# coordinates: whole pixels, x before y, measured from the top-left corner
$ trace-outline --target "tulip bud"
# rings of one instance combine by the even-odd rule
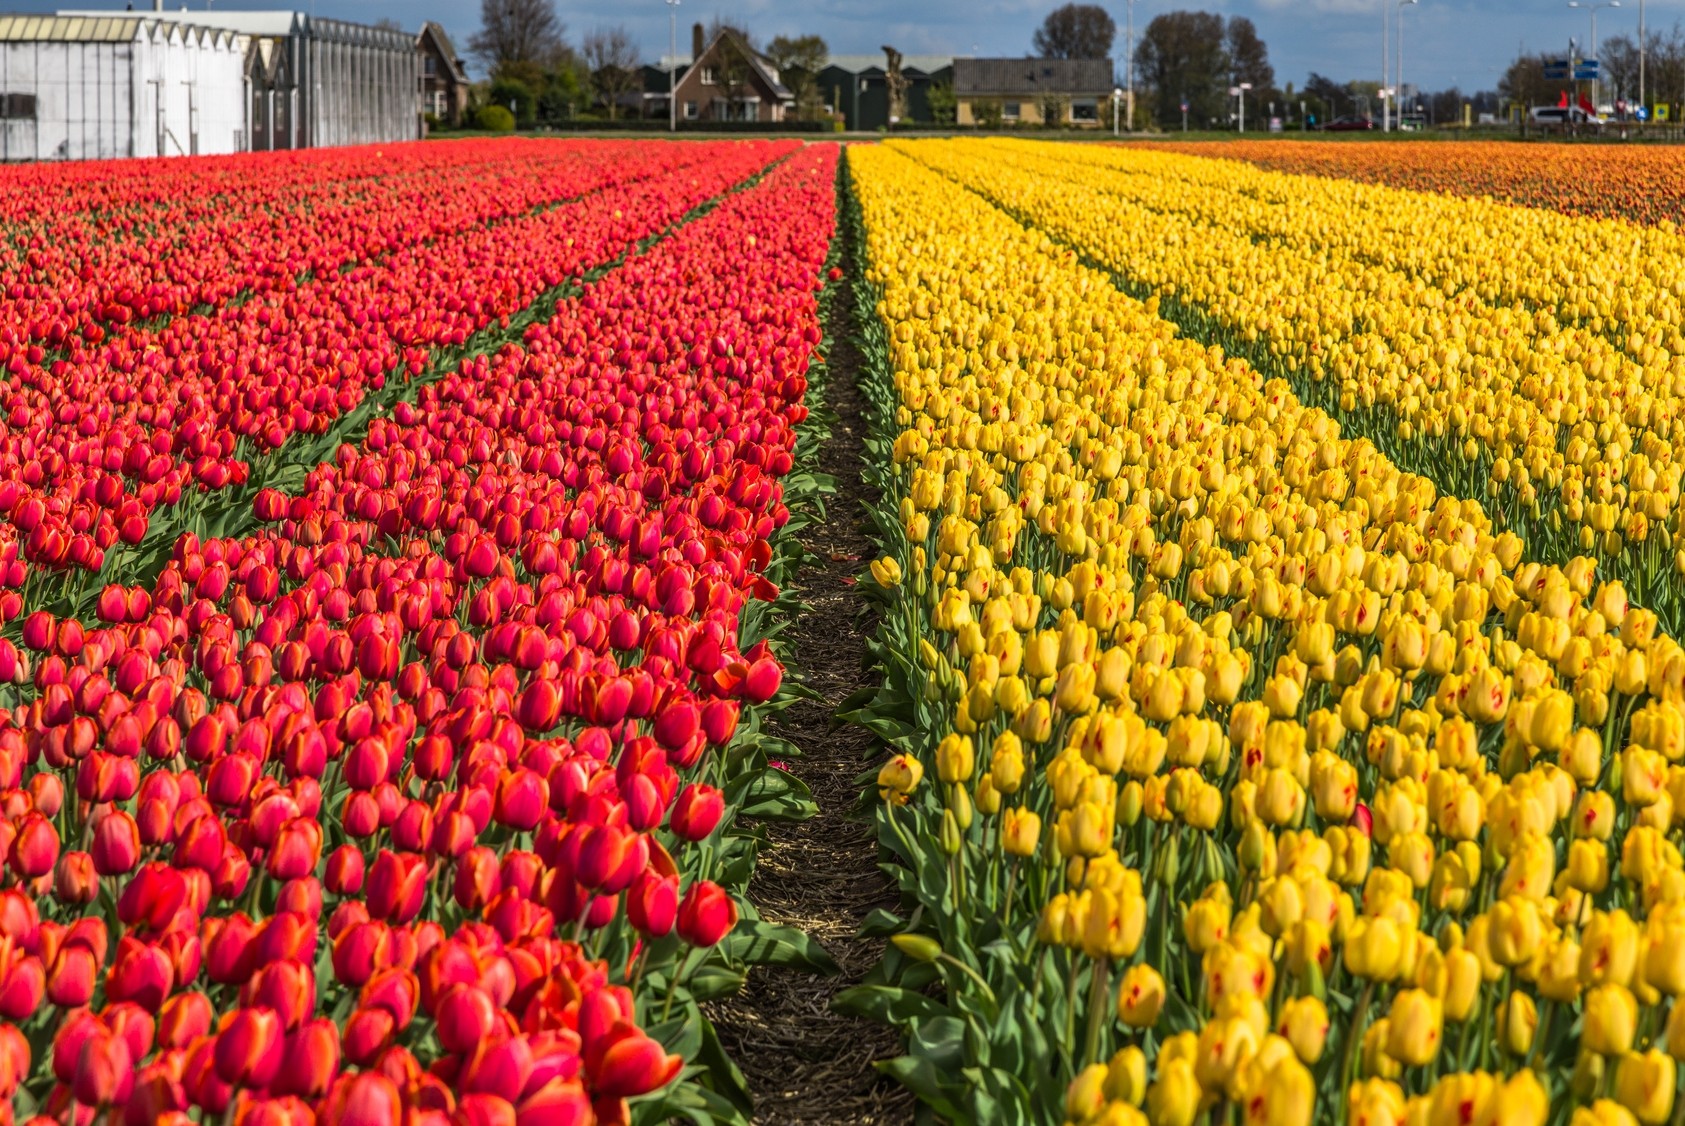
[[[693,883],[687,891],[678,909],[677,926],[680,935],[690,945],[700,947],[712,947],[722,940],[737,923],[737,906],[725,890],[711,881],[704,880]]]

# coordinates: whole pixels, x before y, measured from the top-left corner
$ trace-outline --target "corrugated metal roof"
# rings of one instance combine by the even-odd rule
[[[0,16],[0,41],[17,42],[124,42],[134,39],[145,21],[143,17],[105,16],[97,18],[62,16]]]
[[[956,58],[954,62],[954,92],[960,96],[997,95],[1110,94],[1114,84],[1112,61],[1108,59]]]
[[[875,69],[882,71],[886,69],[886,57],[880,52],[873,54],[830,55],[825,64],[854,73]],[[927,54],[905,55],[902,61],[903,72],[916,70],[929,75],[956,62],[953,56]]]

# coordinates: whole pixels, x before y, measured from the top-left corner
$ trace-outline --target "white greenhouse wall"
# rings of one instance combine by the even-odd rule
[[[244,37],[183,35],[179,29],[143,30],[130,42],[0,42],[0,93],[36,95],[35,119],[0,121],[0,160],[80,160],[163,155],[222,154],[244,150]]]

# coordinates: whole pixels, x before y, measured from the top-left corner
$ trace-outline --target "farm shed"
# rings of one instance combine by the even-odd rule
[[[0,161],[53,160],[232,153],[248,146],[243,111],[246,37],[227,29],[187,26],[143,16],[0,16]]]

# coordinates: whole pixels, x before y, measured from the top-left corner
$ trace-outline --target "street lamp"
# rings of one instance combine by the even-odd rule
[[[1382,112],[1382,132],[1388,132],[1390,123],[1388,103],[1389,38],[1389,6],[1386,0],[1382,0],[1382,22],[1383,34],[1382,57],[1383,66],[1380,86],[1378,91]]]
[[[1420,0],[1398,0],[1397,63],[1395,77],[1399,101],[1398,123],[1402,131],[1404,86],[1402,75],[1403,39],[1403,28],[1402,15],[1404,7],[1417,4]]]
[[[1234,88],[1239,97],[1239,109],[1238,132],[1244,133],[1244,102],[1245,92],[1253,88],[1251,83],[1240,83]]]
[[[1596,30],[1598,10],[1604,8],[1621,8],[1620,0],[1605,0],[1601,2],[1584,3],[1579,0],[1568,0],[1568,7],[1589,10],[1591,35],[1590,47],[1594,57],[1600,52]],[[1591,80],[1592,100],[1594,114],[1600,101],[1598,79],[1594,78]]]
[[[1133,129],[1134,90],[1133,75],[1133,5],[1136,0],[1126,0],[1126,53],[1125,84],[1127,104],[1127,114],[1131,119]]]
[[[1114,88],[1113,94],[1114,108],[1114,137],[1119,136],[1119,120],[1123,94],[1122,88]]]
[[[677,100],[676,77],[676,10],[681,0],[665,0],[670,12],[669,92],[670,132],[676,132],[676,110]]]

